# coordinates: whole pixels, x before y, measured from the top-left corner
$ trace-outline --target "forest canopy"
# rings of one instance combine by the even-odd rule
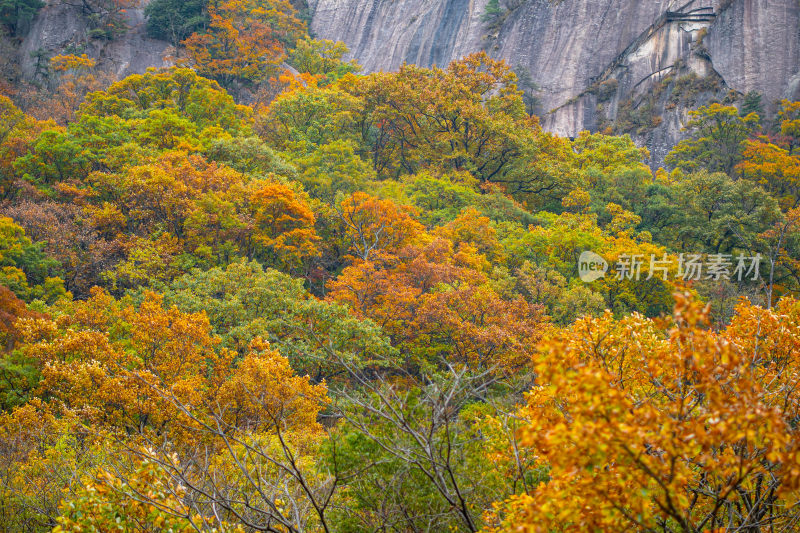
[[[398,71],[362,74],[342,43],[313,39],[297,9],[286,0],[205,2],[152,1],[148,7],[148,31],[180,48],[178,64],[112,81],[86,55],[56,55],[38,107],[14,90],[0,96],[0,531],[270,531],[274,532],[423,531],[792,531],[800,527],[800,299],[800,102],[783,101],[773,118],[720,101],[696,108],[686,122],[686,137],[668,155],[665,169],[651,170],[649,153],[626,135],[584,132],[571,140],[546,131],[530,111],[511,66],[480,52],[441,67],[402,66]],[[17,23],[0,4],[0,24]]]

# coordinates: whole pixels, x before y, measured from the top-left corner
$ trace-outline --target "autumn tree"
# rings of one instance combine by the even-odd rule
[[[544,345],[537,369],[537,382],[522,412],[527,421],[521,437],[549,466],[549,479],[525,494],[511,499],[502,527],[531,531],[579,529],[665,531],[706,531],[722,527],[783,529],[796,521],[798,474],[796,467],[797,443],[793,421],[796,416],[795,388],[789,385],[792,364],[786,358],[791,345],[789,329],[763,327],[778,317],[770,312],[742,303],[731,327],[718,334],[707,328],[709,308],[680,294],[671,323],[665,325],[636,315],[617,321],[610,314],[598,319],[586,319]],[[788,326],[797,320],[797,302],[785,299],[779,312]]]
[[[27,317],[36,316],[36,313],[30,312],[27,308],[26,304],[15,295],[8,287],[0,286],[0,340],[6,352],[10,352],[19,338],[20,333],[16,327],[16,323],[18,319]]]
[[[43,401],[33,397],[27,403],[0,413],[0,439],[3,449],[0,459],[2,470],[0,477],[0,526],[3,531],[47,531],[53,528],[60,513],[59,508],[62,498],[68,497],[78,491],[81,485],[81,477],[106,461],[109,453],[93,439],[85,434],[79,439],[77,432],[78,423],[74,415],[55,416]]]
[[[290,50],[288,61],[298,71],[322,78],[320,85],[324,86],[336,81],[348,73],[356,73],[361,69],[354,59],[346,63],[342,58],[350,52],[344,43],[327,40],[320,40],[309,38],[305,38],[297,41],[294,48]]]
[[[15,181],[20,176],[13,166],[16,159],[26,154],[42,130],[52,126],[53,122],[43,123],[38,121],[22,112],[11,100],[5,96],[0,95],[0,196],[6,197],[12,193]]]
[[[543,132],[535,119],[527,116],[514,73],[505,63],[491,59],[484,54],[475,54],[453,63],[446,69],[425,69],[405,64],[398,73],[373,75],[349,82],[343,79],[343,85],[351,93],[364,99],[367,128],[363,128],[363,144],[369,147],[376,170],[383,175],[413,174],[426,167],[444,171],[469,171],[482,183],[500,183],[510,192],[523,198],[538,198],[560,190],[564,175],[556,170],[563,160],[568,160],[571,151],[561,141]]]
[[[800,157],[792,155],[790,151],[779,147],[771,143],[753,140],[745,143],[742,162],[737,165],[736,169],[745,178],[756,182],[772,194],[781,204],[785,208],[791,208],[800,205]]]
[[[49,61],[49,77],[46,91],[42,96],[42,102],[37,105],[32,106],[31,113],[42,118],[52,118],[58,123],[64,125],[74,121],[79,111],[79,107],[88,93],[102,88],[111,81],[111,75],[101,74],[96,71],[96,61],[83,54],[79,56],[70,54],[52,56]]]
[[[344,307],[315,299],[304,289],[301,281],[271,269],[264,270],[257,262],[229,264],[225,269],[216,268],[203,272],[196,270],[174,281],[165,294],[166,300],[185,312],[205,312],[208,316],[214,333],[222,338],[223,345],[242,354],[246,352],[251,342],[258,337],[268,340],[287,357],[295,370],[311,376],[315,382],[336,380],[346,376],[345,370],[335,361],[340,359],[357,368],[384,365],[397,357],[382,332],[371,321],[354,318]],[[328,356],[331,351],[336,355],[336,360]]]
[[[22,339],[22,332],[18,327],[18,322],[23,319],[35,319],[44,318],[43,314],[32,310],[9,289],[4,286],[0,286],[0,341],[2,348],[0,355],[0,409],[6,412],[31,400],[39,380],[39,373],[35,362],[14,350]]]
[[[185,497],[186,489],[178,485],[153,462],[146,458],[134,457],[133,472],[118,473],[111,469],[102,469],[92,478],[86,477],[84,485],[76,490],[75,494],[61,504],[61,514],[53,531],[59,533],[85,528],[97,531],[123,529],[157,530],[163,528],[179,531],[200,527],[204,522],[202,517],[192,513],[191,509],[182,501]]]
[[[684,128],[691,137],[680,142],[667,156],[666,163],[675,167],[690,171],[704,169],[713,172],[722,172],[732,175],[735,167],[742,159],[743,142],[754,132],[758,124],[758,116],[752,113],[742,118],[735,107],[715,103],[690,112],[691,119]]]
[[[101,283],[101,274],[117,263],[124,255],[124,248],[117,238],[119,232],[123,231],[125,226],[116,207],[106,204],[91,214],[88,219],[83,207],[72,202],[58,202],[50,200],[41,202],[24,201],[6,209],[4,213],[12,217],[34,242],[39,242],[45,255],[59,264],[58,273],[63,278],[65,288],[78,298],[85,298],[93,286]]]
[[[0,217],[0,268],[0,282],[11,290],[20,298],[27,301],[37,299],[52,301],[65,294],[62,280],[56,276],[57,272],[57,262],[42,252],[43,243],[34,243],[25,235],[25,231],[11,219],[6,217]]]
[[[778,114],[778,118],[780,122],[780,133],[788,139],[789,143],[789,149],[790,153],[794,153],[795,149],[800,146],[800,102],[792,102],[788,100],[781,100],[781,108]]]
[[[210,526],[225,528],[226,523],[245,525],[256,530],[297,532],[313,529],[330,531],[327,514],[338,483],[338,471],[317,468],[313,462],[325,432],[317,421],[320,409],[328,402],[325,385],[312,385],[307,377],[295,376],[287,360],[258,339],[252,343],[249,352],[210,402],[202,406],[184,403],[172,391],[162,390],[158,392],[181,409],[189,420],[198,426],[197,436],[216,446],[198,446],[179,456],[172,453],[168,442],[155,438],[146,456],[176,483],[193,491],[188,504]],[[157,497],[149,496],[146,501],[160,505]]]
[[[186,152],[172,151],[153,159],[149,164],[132,166],[120,173],[95,173],[90,177],[98,202],[108,202],[117,207],[129,232],[145,237],[160,228],[177,236],[185,236],[184,227],[192,210],[194,202],[205,194],[224,192],[242,185],[245,179],[241,174],[229,168],[205,161],[201,156],[189,156]]]
[[[302,196],[286,185],[267,182],[257,187],[250,197],[249,206],[255,230],[250,238],[249,258],[258,257],[269,264],[287,269],[295,269],[300,267],[304,261],[317,255],[317,236],[314,228],[315,220],[314,214]]]
[[[342,205],[350,209],[350,201],[357,209],[347,215],[347,233],[352,236],[352,247],[358,254],[336,279],[328,283],[329,298],[349,305],[358,316],[369,318],[385,329],[395,346],[400,347],[411,365],[426,368],[443,364],[467,364],[477,368],[492,368],[504,371],[526,366],[530,359],[530,339],[535,339],[546,328],[547,320],[540,305],[501,291],[491,278],[495,273],[487,256],[497,259],[501,250],[487,219],[468,211],[434,236],[421,233],[421,228],[407,215],[392,215],[392,202],[375,200],[366,195],[355,195]],[[413,224],[401,223],[404,218]]]
[[[444,356],[448,361],[465,363],[474,368],[493,368],[502,372],[513,372],[530,365],[532,350],[548,326],[542,306],[530,303],[519,297],[509,301],[504,300],[487,286],[443,290],[425,297],[416,314],[411,330],[416,330],[414,354],[421,360],[435,361],[438,356]]]
[[[209,7],[210,21],[206,32],[194,34],[184,42],[189,57],[201,74],[217,80],[224,86],[230,88],[235,81],[258,83],[274,72],[276,68],[286,57],[286,46],[294,43],[305,31],[305,25],[297,18],[293,6],[287,0],[275,0],[262,4],[249,0],[229,0],[219,5]]]
[[[351,248],[355,255],[365,261],[369,259],[370,254],[382,251],[395,252],[411,242],[424,229],[413,217],[413,211],[406,206],[400,206],[389,200],[383,200],[361,192],[357,192],[342,200],[337,210],[340,219],[344,226]]]
[[[25,319],[23,355],[37,361],[42,372],[38,393],[48,400],[46,411],[74,420],[102,434],[122,455],[113,463],[63,504],[63,528],[86,520],[115,521],[122,501],[93,499],[93,495],[113,486],[138,500],[143,519],[156,510],[165,511],[164,519],[182,518],[223,528],[230,519],[238,523],[282,523],[292,531],[303,530],[304,524],[324,522],[324,510],[317,505],[332,494],[331,477],[318,477],[309,460],[323,433],[317,421],[320,410],[327,402],[325,385],[311,383],[309,377],[295,376],[288,360],[259,338],[253,339],[242,358],[235,362],[235,352],[219,347],[220,339],[212,335],[205,313],[186,313],[164,305],[161,297],[147,292],[138,306],[116,301],[98,288],[87,302],[74,304],[60,321]],[[124,456],[143,458],[146,470],[125,467]],[[271,473],[255,482],[251,476],[253,468]],[[170,498],[170,490],[187,490],[185,497]],[[260,496],[242,499],[256,490]],[[277,503],[280,498],[294,506]]]

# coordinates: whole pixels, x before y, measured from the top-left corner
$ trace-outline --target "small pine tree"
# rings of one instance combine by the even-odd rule
[[[31,23],[39,9],[45,6],[45,3],[40,0],[0,0],[0,26],[4,26],[12,35],[21,36],[28,32]]]
[[[745,94],[740,111],[740,116],[745,116],[751,113],[756,113],[759,117],[763,116],[762,94],[756,91],[751,91]]]
[[[519,89],[523,91],[523,100],[526,110],[529,115],[533,115],[540,102],[538,96],[535,94],[540,90],[539,86],[535,83],[529,70],[519,65],[515,67],[514,71],[517,75],[517,85]]]
[[[481,21],[491,23],[496,21],[502,13],[502,10],[500,5],[499,0],[489,0],[487,5],[481,18]]]

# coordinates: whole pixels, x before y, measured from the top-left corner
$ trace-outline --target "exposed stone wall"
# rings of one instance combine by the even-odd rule
[[[711,26],[705,40],[714,69],[723,77],[729,86],[743,93],[754,90],[764,93],[764,104],[770,104],[779,98],[800,99],[800,2],[793,0],[737,0],[719,14],[716,21]]]
[[[125,34],[115,40],[91,39],[86,18],[82,14],[80,8],[56,2],[52,2],[40,10],[30,30],[23,40],[19,53],[19,60],[23,77],[30,79],[35,75],[36,63],[31,54],[41,49],[51,55],[73,50],[79,53],[84,53],[97,60],[100,68],[122,77],[135,73],[141,73],[150,67],[167,66],[164,57],[168,50],[169,43],[147,37],[143,7],[127,10],[125,14],[128,28]]]

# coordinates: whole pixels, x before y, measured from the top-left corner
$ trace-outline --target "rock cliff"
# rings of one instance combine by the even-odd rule
[[[128,9],[125,14],[125,24],[127,29],[123,35],[113,40],[91,38],[89,26],[86,19],[79,6],[57,2],[51,2],[39,11],[19,50],[19,62],[23,77],[29,80],[36,76],[37,65],[36,54],[41,51],[48,56],[66,52],[75,53],[84,53],[98,61],[98,65],[102,70],[113,73],[120,78],[131,74],[144,72],[147,68],[165,66],[169,63],[164,58],[170,46],[168,42],[152,39],[146,33],[144,11],[144,4],[138,8]]]

